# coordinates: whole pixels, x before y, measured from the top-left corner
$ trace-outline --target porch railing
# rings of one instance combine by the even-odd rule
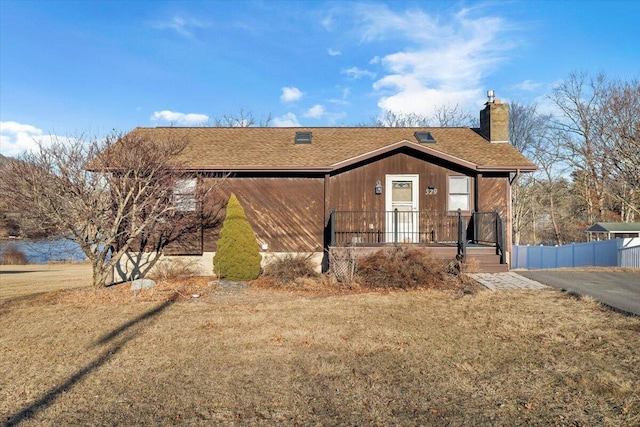
[[[368,246],[394,243],[405,244],[444,244],[457,245],[459,254],[465,254],[468,242],[495,246],[498,254],[503,255],[505,245],[504,238],[504,224],[497,211],[491,212],[473,212],[466,214],[459,211],[454,213],[429,211],[339,211],[331,210],[329,228],[331,246],[342,245]]]

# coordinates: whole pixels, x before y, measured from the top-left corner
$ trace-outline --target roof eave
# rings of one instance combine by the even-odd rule
[[[220,166],[203,166],[201,167],[184,168],[184,172],[259,172],[311,172],[318,173],[329,172],[333,170],[329,167],[321,166],[295,166],[273,167],[251,166],[228,166],[224,167]]]
[[[537,170],[537,165],[514,165],[498,166],[494,166],[478,165],[476,169],[480,172],[513,172],[526,173],[533,172]]]

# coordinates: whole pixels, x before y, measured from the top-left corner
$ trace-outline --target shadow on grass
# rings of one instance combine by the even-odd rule
[[[16,413],[5,418],[3,427],[12,427],[32,417],[39,412],[50,406],[60,395],[71,388],[94,370],[100,367],[113,358],[127,343],[135,338],[137,334],[133,331],[129,334],[124,336],[104,351],[95,359],[87,365],[80,369],[62,384],[49,390],[39,399]],[[99,339],[93,346],[97,346],[106,344],[114,340],[135,325],[147,319],[153,318],[159,314],[175,302],[179,294],[175,294],[171,298],[156,307],[125,323]]]
[[[176,292],[172,297],[157,307],[144,313],[137,317],[123,324],[109,333],[105,335],[93,344],[93,346],[97,346],[106,344],[113,340],[133,326],[140,322],[144,320],[152,317],[158,314],[164,310],[170,305],[174,303],[178,297],[178,295]]]

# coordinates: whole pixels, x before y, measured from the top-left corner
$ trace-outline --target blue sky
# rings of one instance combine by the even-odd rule
[[[271,114],[273,126],[319,126],[352,125],[370,120],[385,110],[428,115],[437,105],[457,105],[474,114],[482,107],[487,89],[494,89],[500,99],[544,104],[552,87],[574,71],[605,72],[609,78],[630,79],[640,77],[640,1],[404,1],[370,2],[281,1],[26,1],[0,0],[0,153],[13,156],[33,145],[33,139],[87,133],[104,136],[113,129],[125,132],[137,126],[196,125],[245,109],[258,118]]]

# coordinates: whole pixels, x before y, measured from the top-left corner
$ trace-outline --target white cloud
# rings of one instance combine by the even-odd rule
[[[337,105],[347,105],[351,104],[343,99],[341,99],[332,98],[328,100],[329,103]]]
[[[517,41],[513,33],[513,28],[501,18],[488,16],[478,16],[478,10],[471,17],[470,10],[465,9],[445,19],[414,9],[401,12],[391,11],[387,5],[368,5],[353,7],[358,25],[355,30],[363,43],[375,43],[381,41],[397,40],[407,46],[380,58],[374,57],[369,64],[378,64],[384,71],[379,79],[375,81],[373,87],[380,97],[378,103],[381,108],[405,113],[432,114],[435,107],[444,105],[453,106],[457,104],[464,106],[480,104],[484,99],[483,80],[501,65],[508,51],[514,48]],[[372,72],[363,73],[357,66],[343,72],[357,79],[365,75],[372,77]]]
[[[322,105],[318,104],[317,104],[312,107],[308,109],[306,113],[305,112],[304,117],[317,118],[321,118],[325,113],[325,109]]]
[[[341,94],[341,98],[339,99],[333,98],[329,99],[330,103],[343,105],[347,105],[350,103],[349,102],[345,100],[349,97],[350,93],[350,89],[347,87],[342,89]]]
[[[333,16],[329,15],[328,16],[321,20],[320,22],[322,26],[326,31],[330,31],[333,29],[334,23]]]
[[[532,92],[538,89],[543,86],[543,83],[535,82],[531,80],[525,80],[523,82],[513,86],[516,90],[517,89],[524,91]]]
[[[209,120],[209,116],[202,114],[189,113],[187,114],[178,112],[174,112],[169,110],[164,110],[160,111],[155,111],[150,118],[153,121],[164,121],[173,124],[185,125],[190,126],[194,125],[203,124]]]
[[[302,98],[303,94],[298,88],[294,87],[283,87],[282,89],[282,93],[279,99],[283,102],[293,102],[298,100]]]
[[[72,138],[68,137],[51,134],[46,134],[39,128],[35,126],[11,121],[0,122],[0,153],[5,156],[11,157],[15,157],[26,152],[37,150],[39,146],[48,147],[55,141],[62,143],[72,140]]]
[[[295,114],[291,112],[289,112],[284,115],[273,119],[273,125],[276,127],[299,127],[301,126]]]
[[[342,70],[342,73],[347,75],[351,78],[355,80],[359,79],[366,76],[367,77],[374,78],[376,77],[376,73],[366,70],[364,70],[354,66],[348,69]]]
[[[175,31],[178,34],[184,37],[190,38],[194,36],[194,29],[205,28],[209,26],[209,25],[195,19],[186,19],[182,17],[178,16],[174,16],[170,21],[153,23],[153,27],[157,29],[166,30],[166,29]]]
[[[340,50],[336,50],[336,49],[329,48],[327,51],[330,56],[338,56],[342,54]]]
[[[542,114],[551,115],[557,118],[561,118],[563,116],[563,112],[552,100],[548,95],[542,95],[537,97],[533,100],[533,104],[535,104],[537,113]]]
[[[344,119],[347,115],[346,112],[339,112],[337,113],[327,113],[326,116],[329,125],[333,126],[337,123]]]
[[[0,153],[6,156],[14,157],[26,151],[30,151],[38,147],[38,142],[45,142],[49,137],[43,135],[43,131],[35,126],[11,121],[0,122]]]

